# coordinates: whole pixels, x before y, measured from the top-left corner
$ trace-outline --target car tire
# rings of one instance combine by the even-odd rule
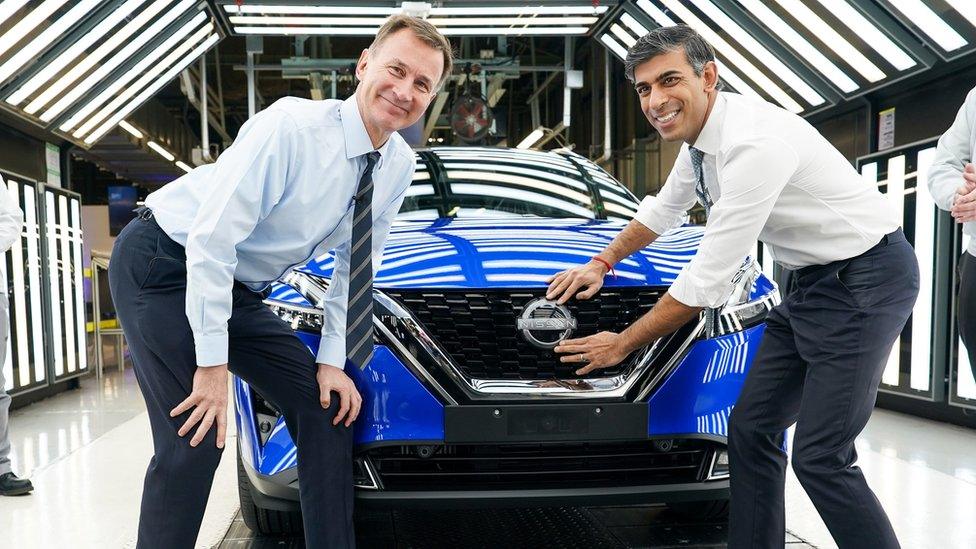
[[[718,500],[673,503],[669,503],[668,506],[674,513],[683,519],[698,521],[709,521],[724,520],[728,519],[729,513],[729,499],[720,499]]]
[[[237,458],[238,466],[238,483],[241,513],[245,525],[254,533],[265,536],[286,536],[299,534],[303,532],[301,512],[293,512],[272,510],[259,507],[255,504],[251,495],[253,488],[245,470],[242,458],[238,452]]]

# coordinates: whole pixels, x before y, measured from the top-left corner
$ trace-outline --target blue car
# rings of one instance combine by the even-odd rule
[[[662,235],[654,244],[622,261],[594,299],[558,305],[545,299],[546,280],[556,272],[587,262],[619,233],[637,210],[637,198],[598,166],[571,151],[536,152],[511,149],[443,147],[417,151],[415,176],[385,249],[382,267],[374,280],[376,355],[364,369],[347,370],[365,400],[355,427],[354,471],[357,505],[431,507],[581,505],[665,503],[682,513],[710,519],[727,514],[728,490],[727,421],[761,339],[768,310],[780,301],[777,287],[749,257],[729,286],[729,303],[629,356],[618,366],[579,376],[551,350],[563,338],[624,329],[655,304],[695,253],[704,230],[688,225]],[[266,534],[301,532],[295,445],[279,412],[245,381],[234,379],[236,417],[239,434],[239,484],[243,520],[254,531]],[[315,353],[323,320],[322,305],[335,260],[327,255],[288,274],[277,284],[267,302]]]

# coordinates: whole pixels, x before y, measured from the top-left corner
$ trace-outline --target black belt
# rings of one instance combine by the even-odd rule
[[[831,267],[840,263],[849,261],[854,258],[850,258],[839,260],[823,265],[812,265],[800,268],[793,272],[796,277],[802,278],[817,272],[827,270]],[[893,238],[901,232],[901,228],[882,237],[879,242],[864,252],[854,257],[859,257],[869,253],[877,249],[888,245]]]

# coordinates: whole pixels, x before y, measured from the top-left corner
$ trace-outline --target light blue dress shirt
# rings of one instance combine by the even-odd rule
[[[333,100],[317,101],[287,97],[276,102],[243,125],[234,143],[212,164],[201,166],[150,195],[146,201],[161,228],[174,240],[186,248],[187,266],[186,314],[193,333],[198,366],[213,366],[228,362],[228,323],[232,310],[232,287],[235,279],[257,292],[296,266],[336,249],[337,262],[325,305],[325,319],[317,362],[343,368],[346,362],[345,329],[353,197],[366,163],[366,154],[374,150],[354,97],[344,101]],[[396,132],[378,151],[382,157],[373,171],[373,269],[378,269],[387,236],[414,173],[415,154]]]

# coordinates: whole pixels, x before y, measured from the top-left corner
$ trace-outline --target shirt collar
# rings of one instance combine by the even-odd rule
[[[350,160],[364,155],[374,150],[371,140],[366,129],[356,99],[358,95],[354,94],[343,102],[339,110],[340,121],[342,126],[346,156]],[[385,157],[392,140],[392,135],[380,148],[375,150],[379,152],[381,157]]]
[[[690,145],[706,154],[715,155],[719,149],[721,132],[722,121],[724,120],[727,101],[723,93],[718,93],[716,100],[702,129],[694,144]]]

